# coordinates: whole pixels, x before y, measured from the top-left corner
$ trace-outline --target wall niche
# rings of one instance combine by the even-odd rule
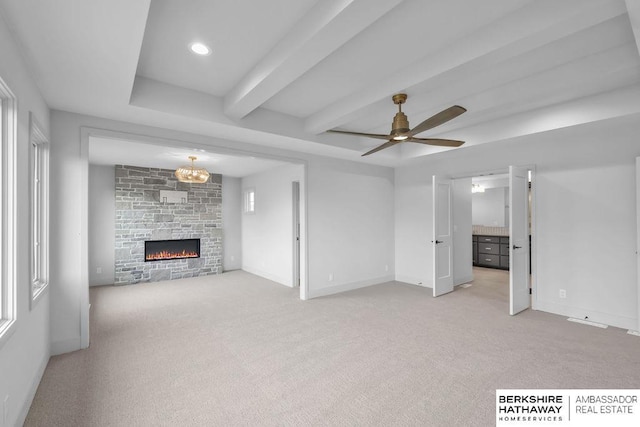
[[[194,277],[222,273],[222,175],[212,174],[206,184],[189,184],[178,182],[171,170],[120,165],[116,165],[115,170],[116,223],[115,250],[115,284],[119,285]],[[145,262],[145,241],[154,240],[172,240],[174,239],[200,239],[200,257],[149,262]],[[160,191],[182,191],[187,193],[187,198],[171,199],[161,196]]]

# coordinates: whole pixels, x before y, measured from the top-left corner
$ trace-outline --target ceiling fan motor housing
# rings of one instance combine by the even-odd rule
[[[392,126],[391,135],[395,136],[396,135],[407,133],[410,129],[408,119],[406,115],[402,112],[398,112],[394,117]]]

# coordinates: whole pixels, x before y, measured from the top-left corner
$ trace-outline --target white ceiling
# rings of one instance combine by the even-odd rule
[[[415,157],[448,150],[406,143],[363,158],[359,155],[384,141],[323,133],[332,127],[361,132],[388,133],[396,110],[390,96],[403,91],[410,96],[404,108],[412,127],[441,110],[457,103],[468,109],[465,114],[422,135],[466,140],[465,147],[640,113],[640,58],[637,41],[640,36],[640,2],[633,0],[393,0],[193,0],[185,2],[166,0],[20,0],[0,0],[0,11],[12,29],[47,103],[52,108],[199,134],[221,139],[393,166]],[[214,52],[207,57],[196,57],[186,49],[195,40],[209,44]]]
[[[125,165],[169,169],[175,169],[180,166],[190,164],[189,156],[196,156],[195,165],[206,169],[211,173],[234,177],[242,177],[262,172],[286,164],[285,162],[248,155],[226,154],[210,150],[167,146],[128,140],[104,138],[91,136],[89,140],[89,160],[91,164],[106,165]]]

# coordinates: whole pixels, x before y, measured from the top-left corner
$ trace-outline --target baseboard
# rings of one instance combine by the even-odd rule
[[[376,278],[342,284],[337,285],[319,289],[309,289],[309,298],[314,298],[336,294],[348,291],[370,286],[387,282],[394,281],[394,276],[389,275]]]
[[[637,326],[637,322],[635,318],[630,318],[613,314],[600,312],[548,302],[538,300],[536,306],[536,310],[543,311],[555,314],[572,318],[583,319],[598,323],[624,329],[635,329]]]
[[[34,398],[47,366],[50,357],[47,354],[42,360],[39,365],[29,387],[26,398],[23,403],[17,420],[16,425],[23,425],[25,421]]]
[[[55,341],[51,343],[51,355],[53,356],[71,352],[76,351],[81,349],[81,340],[80,336],[75,338],[67,339],[68,340]]]
[[[419,286],[421,287],[432,288],[430,279],[423,279],[411,276],[408,276],[400,274],[395,274],[395,280],[401,282],[408,284]]]
[[[247,266],[243,266],[241,269],[247,272],[261,277],[266,279],[288,287],[293,287],[291,283],[291,278],[284,278],[270,273],[253,267]]]
[[[456,286],[467,283],[473,281],[474,278],[473,275],[469,275],[461,278],[458,278],[454,279],[454,286]]]

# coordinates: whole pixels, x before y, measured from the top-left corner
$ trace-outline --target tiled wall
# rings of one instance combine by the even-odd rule
[[[472,225],[472,233],[475,235],[501,236],[509,236],[509,227],[493,227],[478,225]]]
[[[222,272],[222,175],[212,173],[209,180],[206,184],[187,184],[178,182],[171,170],[117,165],[115,169],[116,195],[115,284],[128,284],[218,274]],[[188,238],[201,238],[201,257],[197,258],[148,262],[144,262],[144,240],[188,239]],[[163,203],[159,198],[160,190],[188,191],[187,203]]]

